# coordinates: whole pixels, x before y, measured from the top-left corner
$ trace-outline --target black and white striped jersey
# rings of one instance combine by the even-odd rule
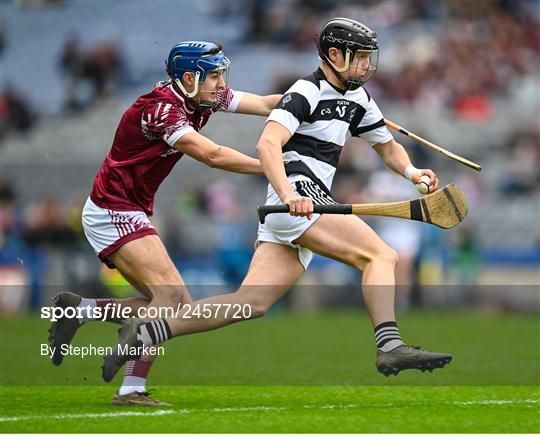
[[[375,102],[362,87],[354,91],[346,91],[340,90],[329,83],[320,68],[311,75],[297,81],[284,95],[266,121],[276,121],[289,130],[292,136],[283,148],[283,157],[287,174],[291,181],[308,178],[315,182],[329,194],[342,148],[347,140],[352,136],[360,136],[373,146],[378,143],[385,143],[392,139],[392,135],[384,123],[382,114]]]

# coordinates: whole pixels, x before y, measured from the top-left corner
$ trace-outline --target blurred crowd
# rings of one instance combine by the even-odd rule
[[[36,123],[37,119],[30,106],[23,95],[12,88],[8,84],[0,90],[0,142],[8,134],[12,132],[23,134],[29,131]]]
[[[488,121],[492,115],[494,100],[500,97],[517,99],[520,103],[538,107],[538,76],[540,65],[540,3],[535,0],[452,0],[444,1],[422,0],[348,1],[341,2],[325,1],[261,1],[253,2],[250,38],[275,44],[281,44],[292,50],[310,51],[314,49],[314,37],[318,32],[322,17],[337,16],[349,17],[365,23],[378,32],[381,49],[381,59],[378,72],[369,84],[370,93],[379,100],[427,107],[433,111],[452,109],[456,117],[474,121]],[[295,79],[290,76],[280,87]],[[298,19],[298,11],[302,11],[303,20]]]
[[[504,150],[505,171],[499,186],[497,186],[500,192],[507,195],[531,194],[538,190],[540,183],[540,136],[533,131],[522,131],[515,134],[508,143]]]
[[[497,98],[509,99],[514,103],[538,108],[538,72],[540,68],[540,0],[450,0],[444,1],[422,0],[368,0],[364,1],[298,0],[226,0],[209,9],[218,20],[229,19],[243,20],[248,24],[241,42],[262,47],[266,44],[295,51],[312,52],[315,48],[315,37],[323,20],[331,16],[345,16],[364,22],[377,31],[381,48],[379,71],[369,83],[370,93],[379,101],[426,107],[431,111],[452,111],[457,118],[475,121],[489,121]],[[122,41],[104,40],[82,44],[75,32],[65,36],[64,45],[56,61],[66,85],[65,109],[84,109],[110,94],[127,77],[119,47]],[[39,114],[39,109],[28,107],[26,94],[18,92],[16,96],[8,83],[3,83],[2,123],[22,132],[33,124],[20,112]],[[64,1],[34,1],[18,3],[23,7],[67,7]],[[276,77],[276,88],[283,91],[297,76]],[[3,24],[0,28],[0,47],[14,43]]]
[[[113,82],[119,82],[122,62],[117,45],[111,41],[102,41],[95,45],[87,48],[83,47],[75,36],[71,36],[66,41],[61,54],[59,65],[67,80],[65,108],[67,112],[79,111],[89,107],[95,102],[109,96],[114,88]]]
[[[88,47],[83,47],[75,37],[69,37],[66,41],[58,61],[59,69],[65,81],[65,100],[63,106],[65,114],[76,114],[92,107],[97,103],[106,99],[111,95],[118,86],[123,64],[117,45],[112,41],[105,40]],[[39,110],[31,106],[24,91],[17,89],[2,76],[2,85],[0,91],[0,142],[9,134],[23,134],[28,132],[36,125],[40,115]]]

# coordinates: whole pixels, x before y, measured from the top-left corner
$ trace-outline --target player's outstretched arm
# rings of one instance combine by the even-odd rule
[[[262,174],[263,172],[259,160],[250,157],[231,148],[214,143],[213,141],[196,132],[192,132],[184,135],[174,144],[174,148],[191,157],[211,167],[237,173],[254,174]]]
[[[261,96],[249,93],[244,93],[240,101],[236,110],[236,113],[249,114],[263,116],[268,116],[273,109],[277,104],[282,96],[278,94],[263,96]]]
[[[429,192],[433,192],[439,188],[439,181],[435,173],[429,169],[417,169],[417,174],[408,174],[406,170],[407,168],[411,168],[415,169],[411,162],[409,155],[402,145],[393,139],[385,143],[378,143],[373,147],[380,156],[388,168],[401,175],[411,180],[415,184],[419,182],[419,177],[423,175],[428,176],[430,180],[429,185],[430,185]]]

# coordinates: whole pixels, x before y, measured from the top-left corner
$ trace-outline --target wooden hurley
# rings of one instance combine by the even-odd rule
[[[468,211],[468,202],[464,193],[456,184],[449,184],[443,188],[421,198],[412,200],[390,203],[358,204],[346,204],[314,205],[314,213],[321,214],[346,214],[382,216],[414,220],[429,223],[445,229],[452,228],[464,219]],[[264,223],[267,215],[273,213],[289,213],[289,205],[264,205],[256,207],[260,222]]]
[[[454,153],[451,152],[411,132],[403,128],[397,124],[387,119],[384,119],[385,124],[389,127],[399,132],[408,136],[422,144],[447,156],[469,167],[478,171],[482,170],[481,166]]]

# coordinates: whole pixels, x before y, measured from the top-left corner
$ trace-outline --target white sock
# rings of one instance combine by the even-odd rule
[[[118,393],[120,395],[125,395],[130,394],[134,392],[145,392],[146,382],[146,378],[139,377],[133,376],[124,376],[123,381]]]
[[[93,320],[92,313],[97,306],[97,304],[96,299],[84,298],[82,298],[80,303],[79,303],[78,307],[84,308],[81,312],[81,314],[82,318],[79,318],[80,325],[87,322]]]

